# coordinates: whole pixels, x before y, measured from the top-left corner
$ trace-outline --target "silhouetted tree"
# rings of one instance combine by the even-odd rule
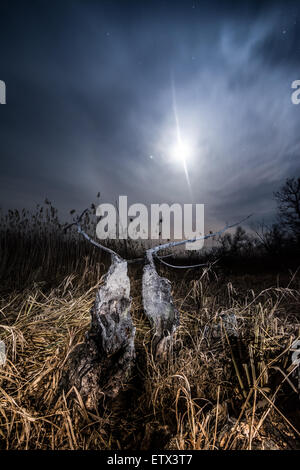
[[[241,226],[238,226],[234,234],[230,234],[228,233],[218,238],[218,240],[221,245],[223,253],[229,254],[233,256],[239,255],[243,255],[250,252],[253,247],[253,241],[251,238]]]
[[[274,196],[278,206],[278,214],[279,220],[281,225],[294,235],[300,241],[300,177],[296,178],[288,178],[285,183],[280,190],[274,193]]]
[[[274,224],[270,227],[266,225],[262,222],[255,231],[256,234],[261,243],[261,244],[265,251],[271,254],[277,254],[281,253],[286,246],[288,239],[285,233],[279,224]]]

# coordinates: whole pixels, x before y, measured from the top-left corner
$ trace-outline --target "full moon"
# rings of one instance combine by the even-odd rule
[[[181,138],[178,138],[177,143],[171,151],[171,156],[173,161],[176,161],[182,165],[185,175],[188,187],[191,194],[191,186],[188,171],[187,161],[190,159],[192,153],[190,147],[187,143],[182,141]]]
[[[176,160],[182,163],[186,163],[189,158],[191,154],[191,150],[189,146],[184,142],[178,142],[176,146],[173,148],[172,153],[172,157]]]

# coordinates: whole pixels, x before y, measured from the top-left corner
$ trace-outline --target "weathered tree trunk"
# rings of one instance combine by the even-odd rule
[[[171,293],[171,282],[166,278],[159,276],[153,263],[144,265],[142,288],[143,302],[145,313],[149,320],[151,325],[154,329],[154,335],[152,344],[154,356],[156,360],[164,360],[172,349],[174,341],[174,335],[179,325],[179,313],[174,305]]]
[[[88,211],[87,209],[69,225],[65,229],[76,225],[79,233],[92,244],[112,255],[112,263],[108,272],[104,278],[104,283],[97,292],[95,303],[91,311],[91,326],[84,343],[78,345],[71,355],[69,359],[61,380],[61,388],[68,391],[75,386],[89,410],[96,407],[101,396],[116,397],[123,387],[124,382],[128,381],[135,357],[135,349],[134,344],[135,332],[130,313],[131,302],[130,293],[130,282],[127,272],[127,262],[118,256],[113,250],[94,241],[82,229],[80,223],[83,217]],[[179,325],[179,313],[175,307],[171,293],[171,284],[169,280],[158,275],[153,258],[159,251],[221,234],[228,229],[239,224],[226,225],[221,231],[189,240],[174,241],[151,248],[146,253],[147,263],[144,268],[142,286],[143,302],[144,310],[154,331],[154,335],[152,344],[155,360],[165,359],[173,348],[176,331]]]
[[[131,304],[130,291],[130,282],[127,272],[127,262],[117,256],[113,256],[111,265],[107,274],[105,275],[103,285],[99,288],[94,305],[91,310],[91,326],[84,343],[78,345],[71,355],[62,379],[62,387],[68,391],[72,386],[76,386],[88,410],[96,407],[102,395],[113,398],[123,389],[123,384],[128,381],[135,357],[134,339],[135,335],[135,329],[132,322],[130,311]]]

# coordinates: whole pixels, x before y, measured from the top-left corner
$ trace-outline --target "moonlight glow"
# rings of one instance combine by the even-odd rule
[[[174,162],[178,162],[182,167],[183,168],[190,194],[192,195],[190,181],[188,171],[187,163],[191,157],[192,154],[190,146],[180,138],[180,134],[179,127],[177,128],[178,132],[178,136],[177,143],[171,150],[171,157]]]
[[[185,163],[188,161],[191,155],[191,150],[189,146],[186,143],[182,142],[178,142],[176,146],[174,148],[172,152],[172,155],[175,160],[180,162],[184,164]]]

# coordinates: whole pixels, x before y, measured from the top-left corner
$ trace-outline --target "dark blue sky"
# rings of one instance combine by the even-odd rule
[[[300,78],[300,2],[221,2],[189,0],[175,1],[97,1],[87,0],[19,1],[0,2],[0,79],[7,83],[7,105],[0,106],[0,203],[3,208],[31,207],[48,197],[60,210],[81,209],[93,202],[99,190],[104,202],[115,201],[119,194],[129,195],[129,203],[192,202],[182,164],[173,157],[177,130],[174,112],[174,95],[182,140],[189,148],[187,166],[192,192],[192,201],[205,204],[206,226],[215,226],[254,212],[256,219],[272,220],[274,209],[272,194],[288,176],[300,176],[300,107],[291,103],[291,82]]]

